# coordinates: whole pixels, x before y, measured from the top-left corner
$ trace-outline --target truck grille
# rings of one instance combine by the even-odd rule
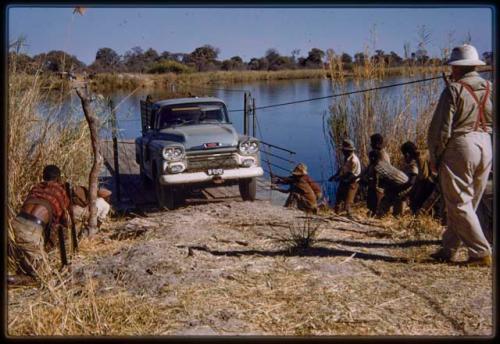
[[[217,154],[192,155],[187,157],[187,171],[192,172],[207,171],[208,169],[219,168],[228,169],[233,168],[237,168],[238,164],[236,159],[233,153],[221,153]]]

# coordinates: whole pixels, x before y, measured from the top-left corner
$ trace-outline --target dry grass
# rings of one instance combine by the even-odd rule
[[[209,333],[231,335],[253,334],[302,336],[311,335],[435,335],[485,334],[491,329],[491,318],[481,309],[488,306],[488,287],[477,282],[492,277],[484,268],[463,269],[457,266],[424,263],[420,260],[432,248],[427,246],[374,248],[334,244],[337,240],[360,244],[383,244],[437,237],[440,229],[429,218],[415,223],[408,217],[397,219],[388,217],[380,220],[354,220],[375,232],[386,234],[382,237],[356,231],[357,226],[347,224],[348,219],[327,220],[317,241],[309,250],[313,255],[289,254],[274,256],[255,255],[236,257],[213,255],[204,250],[193,249],[190,255],[182,257],[175,254],[175,245],[191,237],[193,233],[170,244],[173,248],[149,261],[158,263],[151,276],[170,276],[172,283],[161,283],[160,291],[152,294],[139,288],[140,280],[135,288],[127,282],[134,278],[148,278],[140,268],[141,258],[150,259],[148,251],[153,247],[166,247],[157,241],[164,240],[165,231],[132,240],[109,240],[112,234],[130,222],[109,223],[97,240],[82,240],[75,267],[80,273],[70,278],[69,274],[52,271],[43,282],[42,288],[30,293],[28,289],[9,291],[9,334],[21,335],[176,335],[208,329]],[[282,243],[275,240],[273,244],[261,234],[285,234],[291,222],[281,223],[275,218],[268,218],[261,223],[253,222],[239,228],[226,216],[218,217],[223,227],[217,227],[213,217],[207,223],[206,211],[192,213],[193,217],[203,220],[217,236],[229,233],[230,241],[204,241],[215,251],[231,251],[239,238],[252,243],[248,246],[239,246],[238,250],[255,250],[259,252],[279,250]],[[101,275],[110,261],[102,258],[115,256],[124,276],[110,280]],[[409,262],[388,262],[358,257],[361,253],[407,257]],[[316,256],[316,250],[352,249],[360,254]],[[154,220],[160,223],[176,220],[176,212]],[[354,213],[360,217],[364,210],[359,204]],[[186,233],[198,227],[196,222],[187,226]],[[249,218],[234,217],[234,221],[248,221]],[[175,224],[167,224],[169,234]],[[348,228],[354,232],[343,232],[341,228]],[[144,245],[143,250],[132,250]],[[129,270],[125,265],[135,265]],[[196,237],[203,237],[202,230]],[[205,274],[210,271],[222,273]]]
[[[400,145],[404,142],[410,140],[416,142],[420,148],[425,148],[427,129],[440,93],[439,86],[439,79],[427,82],[403,86],[403,93],[393,93],[389,98],[386,90],[377,90],[364,93],[336,98],[330,109],[330,116],[328,120],[329,134],[333,146],[338,148],[345,137],[351,138],[355,143],[360,159],[367,165],[368,157],[370,136],[375,133],[381,133],[386,139],[386,149],[397,163],[400,152]],[[393,75],[383,61],[375,62],[369,59],[361,66],[356,66],[353,71],[352,83],[355,89],[376,87],[385,77]],[[330,52],[328,57],[332,79],[334,93],[348,92],[348,80],[344,76],[340,56]],[[399,67],[397,75],[406,76],[434,77],[439,75],[445,67],[432,65],[413,67]],[[370,50],[366,47],[365,54],[371,56]],[[340,158],[341,152],[337,151],[337,157]]]
[[[59,87],[60,83],[39,73],[33,76],[28,76],[20,71],[15,73],[9,72],[8,107],[8,184],[8,224],[17,213],[31,187],[36,183],[40,181],[43,169],[47,164],[54,164],[60,167],[64,180],[69,180],[73,183],[87,185],[89,172],[92,162],[90,135],[87,123],[78,108],[63,106],[71,95],[70,90],[65,87]],[[97,107],[104,104],[97,98],[92,104]],[[13,239],[13,232],[9,224],[9,240]],[[104,113],[102,108],[97,110],[98,113]],[[10,268],[14,267],[10,259]]]
[[[263,71],[227,71],[205,72],[178,74],[174,73],[152,74],[124,73],[99,73],[94,76],[91,83],[94,90],[101,92],[105,92],[120,89],[131,90],[140,87],[158,88],[159,87],[172,91],[189,91],[191,85],[199,86],[202,85],[228,85],[236,83],[257,81],[320,78],[326,77],[326,72],[322,69],[305,69],[303,70]]]
[[[35,290],[36,295],[31,297],[28,288],[13,289],[9,290],[9,299],[18,301],[9,305],[8,323],[9,335],[14,336],[101,335],[137,335],[160,334],[171,329],[172,323],[162,316],[169,312],[174,312],[178,310],[158,307],[157,302],[145,296],[132,294],[124,288],[117,285],[106,286],[100,281],[88,273],[81,278],[76,278],[67,267],[63,271],[57,270],[60,264],[58,252],[51,252],[47,261],[39,267],[37,271],[40,281],[40,286]],[[111,241],[107,240],[99,241],[83,238],[79,245],[79,252],[72,258],[80,264],[87,264],[94,262],[121,249],[133,246],[133,241]]]
[[[329,69],[304,69],[273,71],[222,71],[208,72],[186,73],[141,74],[135,73],[101,73],[96,75],[92,83],[93,87],[100,92],[119,89],[126,89],[130,90],[139,87],[162,87],[169,90],[190,89],[190,85],[218,85],[225,86],[239,83],[261,81],[302,79],[330,78],[335,79],[340,76],[345,79],[354,77],[360,79],[367,77],[365,67],[355,67],[352,72],[343,70],[338,71],[332,70],[332,65]],[[401,67],[394,67],[390,68],[385,68],[382,74],[378,68],[377,72],[380,77],[396,75],[407,75],[409,69]],[[429,71],[429,68],[414,67],[410,72],[420,74]],[[439,70],[439,67],[434,67],[435,70]],[[333,69],[337,68],[333,65]]]

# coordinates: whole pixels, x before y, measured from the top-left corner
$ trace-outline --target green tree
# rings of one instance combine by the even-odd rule
[[[46,53],[39,54],[33,57],[36,63],[40,65],[44,71],[57,72],[79,72],[85,69],[86,65],[73,55],[71,55],[63,51],[59,50],[53,50]]]
[[[216,69],[218,64],[217,62],[217,58],[220,51],[219,49],[207,44],[201,47],[196,48],[193,52],[188,55],[184,56],[183,61],[188,64],[193,64],[198,71],[205,71],[212,70]]]
[[[245,67],[243,60],[238,56],[234,56],[230,58],[230,59],[222,61],[221,69],[224,70],[243,70]]]
[[[128,72],[137,72],[141,73],[145,71],[146,64],[145,63],[143,49],[137,46],[131,49],[124,54],[123,62]]]
[[[316,48],[312,48],[308,53],[308,57],[307,57],[305,62],[305,66],[309,68],[317,68],[322,66],[323,62],[323,57],[325,56],[325,52],[323,50]]]
[[[121,69],[122,65],[121,57],[113,49],[109,48],[101,48],[97,51],[94,63],[89,67],[93,70],[97,72],[113,72],[117,71]]]
[[[354,60],[356,65],[364,65],[365,61],[367,57],[364,52],[359,52],[354,55]]]
[[[341,58],[341,62],[344,64],[351,64],[353,60],[352,61],[352,57],[348,54],[346,53],[342,53]]]
[[[398,54],[393,51],[391,51],[389,55],[390,57],[390,65],[393,66],[399,66],[402,64],[403,60],[403,58],[398,55]]]

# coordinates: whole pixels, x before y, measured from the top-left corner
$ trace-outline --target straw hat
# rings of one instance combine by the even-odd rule
[[[349,139],[344,139],[342,143],[342,150],[354,151],[355,150],[354,143]]]
[[[299,163],[294,169],[292,172],[293,175],[307,175],[307,166],[305,164],[301,163]]]
[[[447,62],[448,65],[461,66],[474,66],[485,65],[486,63],[480,60],[478,53],[475,47],[467,44],[463,44],[463,45],[453,48],[450,59]]]

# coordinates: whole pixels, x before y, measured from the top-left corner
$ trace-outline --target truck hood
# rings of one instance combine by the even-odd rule
[[[180,127],[162,129],[160,132],[166,140],[178,142],[183,144],[186,150],[192,150],[205,149],[204,144],[211,143],[218,143],[220,147],[236,146],[238,143],[238,135],[233,126],[229,124],[197,124],[199,125],[178,126]]]

